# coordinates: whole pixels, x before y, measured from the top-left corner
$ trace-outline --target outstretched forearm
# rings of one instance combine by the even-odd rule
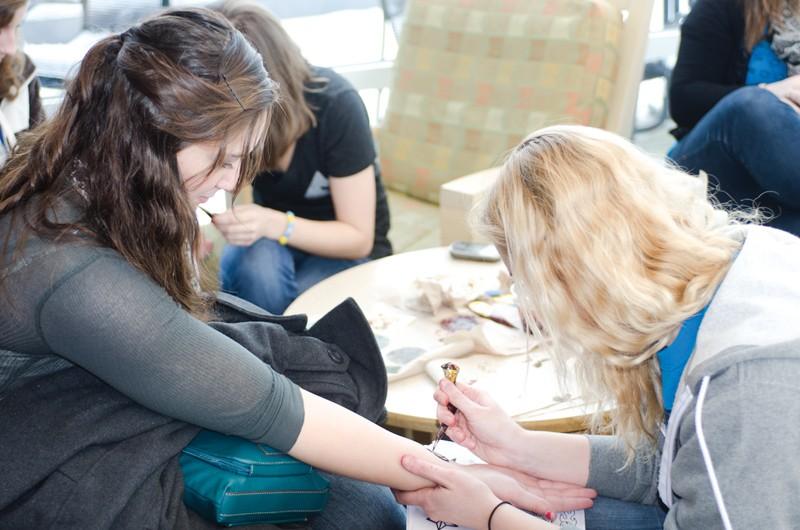
[[[434,485],[432,483],[405,470],[400,464],[402,455],[413,455],[419,458],[439,461],[434,455],[417,443],[394,434],[343,408],[313,394],[302,391],[305,413],[305,420],[299,436],[289,453],[299,459],[323,470],[357,479],[386,485],[399,490],[414,490]]]
[[[540,478],[565,482],[580,485],[586,485],[589,475],[590,453],[590,446],[587,438],[582,435],[546,432],[540,431],[521,431],[519,440],[510,447],[509,459],[515,468]]]

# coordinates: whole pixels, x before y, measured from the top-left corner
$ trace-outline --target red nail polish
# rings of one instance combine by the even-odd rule
[[[554,512],[550,511],[548,511],[545,513],[545,517],[548,521],[552,522],[555,521],[556,517]]]

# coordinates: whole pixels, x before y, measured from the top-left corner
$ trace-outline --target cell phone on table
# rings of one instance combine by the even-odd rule
[[[500,260],[500,256],[496,248],[492,244],[461,241],[455,241],[449,246],[449,251],[452,257],[459,259],[490,262],[495,262]]]

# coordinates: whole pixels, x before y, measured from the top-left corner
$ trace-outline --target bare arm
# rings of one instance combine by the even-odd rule
[[[351,176],[329,178],[330,190],[336,217],[336,221],[316,221],[304,219],[297,219],[294,233],[291,238],[289,244],[301,250],[318,255],[337,258],[356,259],[368,256],[372,249],[374,238],[376,191],[374,166],[370,166]]]
[[[522,431],[521,438],[515,449],[511,450],[511,457],[520,463],[519,469],[538,477],[583,485],[587,484],[589,474],[590,452],[590,446],[587,438],[582,435],[558,433],[539,431]]]
[[[370,482],[384,484],[396,489],[413,490],[433,486],[432,482],[407,472],[401,465],[401,455],[410,454],[424,461],[439,461],[434,455],[415,442],[396,435],[343,408],[313,394],[301,390],[305,411],[305,420],[299,436],[289,453],[299,459],[323,470]]]

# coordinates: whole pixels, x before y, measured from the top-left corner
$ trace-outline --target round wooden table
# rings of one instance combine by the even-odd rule
[[[453,259],[445,246],[395,255],[362,264],[339,273],[317,284],[299,296],[286,310],[286,314],[306,313],[312,323],[347,297],[353,297],[367,314],[378,304],[383,304],[388,297],[397,296],[398,291],[411,290],[415,280],[421,277],[466,275],[471,278],[497,278],[504,265],[498,262],[491,263]],[[423,373],[390,383],[386,405],[388,413],[386,425],[408,436],[425,442],[438,428],[435,416],[435,403],[432,398],[436,384],[428,375]],[[571,400],[566,403],[554,403],[552,407],[513,416],[526,429],[566,432],[583,431],[586,427],[587,414],[592,411],[582,402]],[[550,376],[555,380],[552,363],[547,363]],[[490,363],[495,356],[485,356]]]

